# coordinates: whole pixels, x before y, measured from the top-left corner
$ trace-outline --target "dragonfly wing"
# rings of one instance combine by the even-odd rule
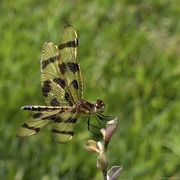
[[[56,119],[53,124],[52,133],[54,139],[59,143],[65,143],[70,140],[72,138],[74,134],[74,130],[75,124],[77,121],[79,115],[75,108],[70,108],[69,110],[62,114],[58,114],[57,118]]]
[[[58,112],[59,114],[59,109],[58,111],[56,110],[57,111],[45,112],[39,112],[34,114],[29,117],[27,121],[23,124],[19,130],[16,135],[18,137],[30,136],[38,132],[43,128],[54,121],[57,115]]]
[[[52,106],[65,106],[72,105],[73,101],[70,97],[68,97],[69,92],[65,78],[60,72],[59,68],[60,58],[60,53],[56,45],[55,45],[51,42],[46,42],[43,47],[43,49],[41,57],[41,79],[42,91],[44,98],[45,96],[46,103]]]
[[[60,63],[59,65],[61,74],[63,74],[67,82],[69,91],[72,98],[73,98],[74,102],[76,102],[83,98],[83,82],[82,75],[81,71],[80,64],[78,61],[78,38],[76,30],[70,25],[66,25],[63,30],[62,34],[60,35],[58,49],[60,52],[61,58]]]
[[[83,94],[83,83],[82,76],[80,68],[80,64],[78,63],[78,59],[77,55],[78,51],[78,40],[76,32],[72,26],[69,25],[64,27],[62,34],[60,36],[60,43],[58,47],[51,42],[46,42],[43,47],[41,58],[41,73],[42,91],[47,103],[53,106],[65,106],[69,105],[71,106],[77,102],[82,98]]]

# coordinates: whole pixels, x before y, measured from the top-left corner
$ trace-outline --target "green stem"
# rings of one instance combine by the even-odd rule
[[[102,171],[103,176],[103,180],[107,180],[107,170],[106,172]]]
[[[104,145],[104,149],[106,153],[108,147],[109,141],[105,141]]]

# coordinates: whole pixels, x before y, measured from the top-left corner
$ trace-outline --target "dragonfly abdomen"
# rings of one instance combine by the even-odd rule
[[[31,106],[28,105],[26,106],[21,107],[21,110],[25,110],[36,111],[52,111],[65,109],[64,110],[69,109],[67,108],[56,106],[39,106],[29,105]]]

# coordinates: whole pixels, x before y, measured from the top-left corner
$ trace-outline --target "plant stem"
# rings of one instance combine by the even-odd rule
[[[103,180],[107,180],[107,170],[106,172],[102,171],[103,176]]]

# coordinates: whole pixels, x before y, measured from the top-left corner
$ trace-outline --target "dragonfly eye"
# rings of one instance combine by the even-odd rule
[[[103,101],[101,100],[97,100],[95,104],[95,112],[99,112],[102,113],[104,111],[105,107],[105,105]]]

